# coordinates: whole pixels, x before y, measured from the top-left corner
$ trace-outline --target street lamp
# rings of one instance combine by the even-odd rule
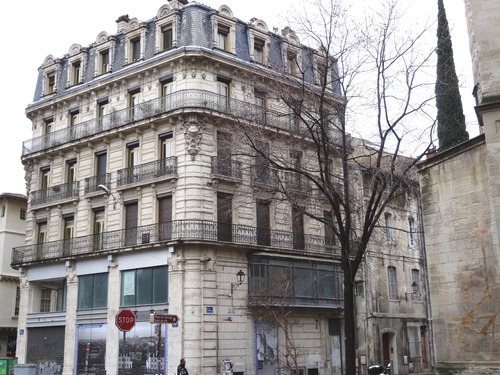
[[[229,295],[231,298],[233,295],[234,290],[240,286],[244,281],[245,277],[245,273],[240,269],[236,274],[237,283],[231,283],[231,291]]]
[[[419,286],[417,282],[414,281],[411,285],[412,289],[412,292],[405,292],[405,296],[408,301],[408,295],[415,295],[417,294],[419,290]]]
[[[109,189],[109,188],[102,184],[101,184],[96,187],[100,190],[105,192],[109,196],[110,194],[113,199],[113,209],[117,208],[116,207],[116,202],[117,202],[115,197],[111,192]]]

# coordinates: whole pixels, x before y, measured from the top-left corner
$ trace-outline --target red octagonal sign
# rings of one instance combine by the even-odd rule
[[[127,332],[131,330],[134,326],[136,321],[136,317],[134,313],[130,310],[120,310],[116,315],[115,319],[115,323],[119,330],[125,332]]]

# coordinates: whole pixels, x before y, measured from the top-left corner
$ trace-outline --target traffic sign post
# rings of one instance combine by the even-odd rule
[[[173,324],[178,323],[179,319],[177,315],[162,314],[151,313],[153,314],[150,314],[150,323],[153,324]]]
[[[119,330],[123,332],[127,332],[129,331],[135,326],[136,318],[135,314],[130,310],[121,310],[116,314],[115,319],[115,323]]]

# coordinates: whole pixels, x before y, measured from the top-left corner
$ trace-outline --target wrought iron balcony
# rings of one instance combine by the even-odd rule
[[[107,232],[69,239],[17,247],[12,250],[12,266],[16,268],[28,264],[65,259],[72,259],[82,256],[95,256],[124,251],[133,250],[138,247],[180,240],[187,241],[191,240],[220,241],[253,246],[260,245],[282,250],[286,249],[294,251],[333,255],[340,255],[339,248],[325,245],[325,236],[307,234],[303,235],[304,240],[299,248],[292,232],[258,228],[244,225],[220,223],[211,221],[197,220],[177,220],[171,222],[155,224],[128,229]]]
[[[59,201],[66,199],[75,198],[79,196],[79,181],[72,182],[56,185],[43,189],[31,192],[30,197],[30,204],[32,207],[42,205]]]
[[[86,178],[85,177],[84,184],[85,182],[84,190],[84,194],[86,194],[98,191],[98,187],[99,185],[103,185],[109,189],[110,187],[111,177],[110,173],[106,173],[99,175]]]
[[[177,174],[177,157],[173,156],[168,158],[147,163],[128,168],[122,169],[117,171],[117,185],[118,187],[139,182],[142,182],[157,179],[167,176]]]
[[[226,177],[241,180],[242,178],[242,170],[241,166],[242,166],[241,162],[233,160],[229,157],[225,157],[213,156],[211,160],[211,173],[216,176]]]
[[[45,150],[88,137],[146,119],[179,109],[190,108],[200,108],[222,113],[255,123],[275,127],[293,132],[300,132],[306,130],[305,124],[298,124],[293,113],[287,113],[263,108],[262,106],[249,104],[248,102],[225,97],[205,90],[181,90],[165,96],[141,103],[135,106],[115,111],[101,117],[82,122],[23,142],[22,156]]]

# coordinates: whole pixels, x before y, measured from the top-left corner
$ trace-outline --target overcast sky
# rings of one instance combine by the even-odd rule
[[[17,193],[26,194],[23,167],[20,161],[22,146],[22,142],[31,138],[31,122],[25,117],[25,109],[32,101],[39,67],[47,55],[51,54],[57,58],[66,55],[72,44],[77,43],[85,47],[93,43],[100,32],[105,31],[111,35],[116,33],[116,20],[119,16],[128,14],[130,18],[136,17],[141,21],[146,21],[156,16],[157,11],[167,0],[158,1],[150,0],[143,1],[131,0],[88,0],[76,3],[68,0],[46,0],[42,1],[3,1],[0,9],[4,19],[0,25],[4,46],[0,64],[3,88],[1,92],[0,108],[2,114],[0,144],[0,193]],[[455,58],[468,130],[471,136],[478,135],[478,127],[473,108],[474,103],[472,95],[473,83],[463,0],[444,0],[452,36]],[[285,16],[290,10],[290,4],[301,4],[301,0],[254,0],[250,1],[234,0],[204,0],[199,2],[217,9],[224,4],[231,8],[236,18],[247,21],[254,17],[264,20],[272,31],[274,26],[280,29],[285,27]],[[437,12],[437,0],[420,0],[410,5],[414,8],[411,13],[425,19],[435,19]],[[375,0],[356,0],[373,4]]]

